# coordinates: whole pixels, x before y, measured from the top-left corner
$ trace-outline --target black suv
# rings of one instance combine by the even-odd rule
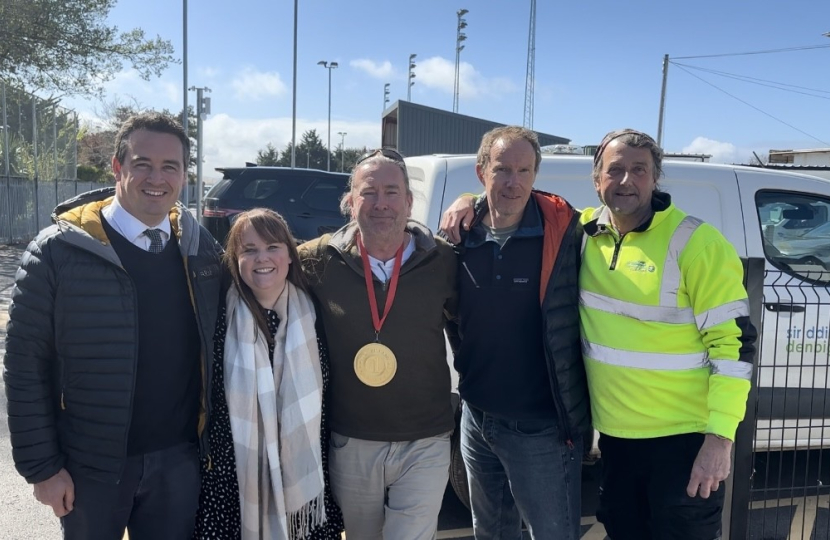
[[[315,170],[251,165],[241,168],[216,168],[224,177],[205,196],[201,223],[218,241],[224,245],[234,215],[251,208],[264,207],[277,211],[285,218],[292,232],[299,242],[315,238],[325,233],[335,231],[345,224],[347,220],[341,213],[339,207],[340,200],[347,188],[349,175]]]

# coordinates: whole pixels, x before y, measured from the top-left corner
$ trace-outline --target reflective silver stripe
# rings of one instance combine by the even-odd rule
[[[580,252],[582,256],[584,256],[585,250],[589,237],[588,233],[583,233],[581,248]]]
[[[582,339],[582,348],[584,356],[603,363],[622,367],[657,370],[686,370],[707,367],[708,363],[705,353],[678,354],[637,352],[622,350],[595,344]]]
[[[696,316],[695,319],[698,329],[702,331],[707,328],[714,326],[735,318],[745,316],[749,316],[749,301],[746,299],[728,303],[706,311]]]
[[[691,324],[695,322],[694,311],[690,308],[681,308],[666,306],[652,306],[630,303],[583,290],[580,293],[580,303],[586,307],[643,321],[657,322],[673,324]]]
[[[752,380],[753,365],[747,362],[727,360],[710,360],[712,368],[712,374],[748,380]]]
[[[677,294],[680,286],[681,276],[679,265],[679,257],[695,230],[703,223],[700,219],[690,216],[686,216],[678,225],[671,238],[663,268],[660,297],[660,305],[677,305]]]

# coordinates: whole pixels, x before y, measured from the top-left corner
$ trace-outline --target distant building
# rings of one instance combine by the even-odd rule
[[[395,148],[405,156],[439,154],[473,154],[477,152],[482,136],[493,128],[506,125],[400,100],[391,105],[384,113],[382,120],[382,146]],[[570,143],[570,139],[544,133],[536,132],[541,146]]]
[[[819,148],[815,149],[791,150],[769,150],[769,164],[791,164],[795,166],[830,166],[830,148]]]
[[[770,149],[768,163],[761,165],[755,164],[749,165],[768,169],[783,170],[816,176],[830,180],[830,148],[817,148],[819,149],[787,150],[780,150]]]

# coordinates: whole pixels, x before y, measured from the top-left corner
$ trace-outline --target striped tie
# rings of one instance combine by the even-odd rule
[[[159,229],[152,228],[147,230],[143,233],[152,241],[149,248],[149,253],[160,253],[163,248],[161,232]]]

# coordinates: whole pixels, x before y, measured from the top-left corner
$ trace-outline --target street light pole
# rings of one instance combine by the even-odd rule
[[[189,139],[188,122],[188,31],[188,0],[183,0],[182,8],[183,40],[183,56],[182,60],[183,76],[183,96],[182,123],[183,130]],[[189,204],[189,182],[186,173],[185,189],[183,189],[180,195],[180,200],[186,208]],[[185,172],[189,171],[190,161],[189,163],[189,155],[185,164]]]
[[[297,50],[298,6],[298,0],[294,0],[293,36],[293,70],[292,111],[292,127],[291,150],[291,168],[295,168],[296,164],[296,133],[297,101]]]
[[[453,100],[453,112],[458,113],[458,107],[460,88],[460,53],[464,48],[463,41],[466,40],[466,35],[461,31],[468,26],[467,25],[466,20],[462,17],[470,11],[466,9],[459,9],[457,12],[458,21],[457,26],[456,53],[455,64],[454,91]]]
[[[337,134],[341,136],[341,142],[340,146],[341,150],[341,172],[344,172],[344,160],[345,156],[344,151],[345,150],[344,143],[345,137],[347,134],[347,132],[337,132],[339,133]]]
[[[413,70],[416,66],[414,60],[418,54],[410,54],[409,57],[408,79],[407,92],[407,101],[411,101],[411,88],[414,84],[415,73],[413,73]]]
[[[390,85],[390,83],[386,83],[384,84],[383,109],[381,110],[385,111],[388,103],[389,103]]]
[[[338,67],[338,63],[336,62],[319,61],[317,65],[321,65],[328,70],[328,135],[327,158],[327,171],[331,170],[330,166],[331,156],[331,73],[333,69]]]
[[[203,166],[204,156],[203,133],[203,122],[210,113],[210,105],[211,101],[209,97],[204,97],[204,93],[212,91],[206,87],[194,87],[189,88],[197,91],[196,109],[197,119],[197,164],[196,173],[197,177],[196,188],[196,212],[197,218],[201,216],[201,207],[203,187]]]

